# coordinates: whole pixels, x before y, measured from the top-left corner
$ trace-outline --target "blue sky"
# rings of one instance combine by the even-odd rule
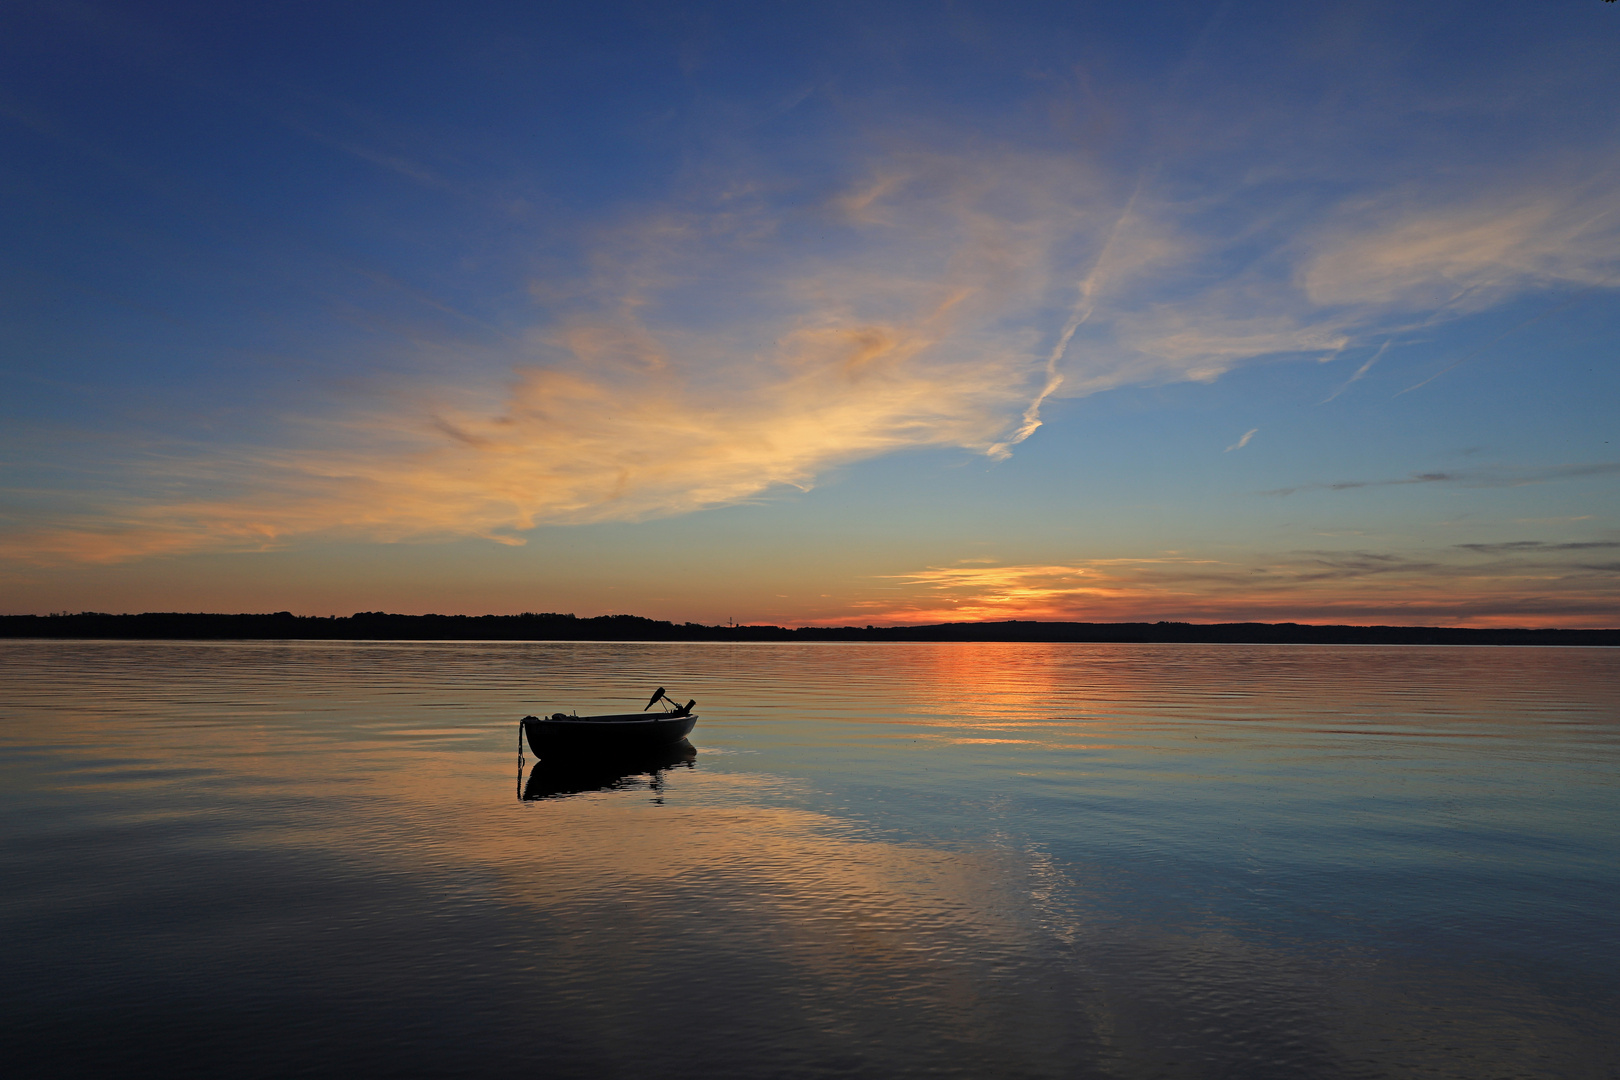
[[[698,621],[879,622],[993,618],[1263,620],[1616,626],[1620,165],[1620,4],[1558,0],[1541,3],[1339,4],[12,4],[0,40],[0,374],[5,380],[0,582],[5,610],[620,611]]]

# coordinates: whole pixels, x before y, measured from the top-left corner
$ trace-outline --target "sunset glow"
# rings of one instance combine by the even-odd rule
[[[663,619],[829,625],[1020,619],[1345,622],[1513,626],[1620,626],[1620,452],[1613,440],[1620,330],[1620,108],[1609,88],[1620,53],[1620,8],[1564,0],[1551,4],[1295,5],[920,4],[756,6],[459,5],[453,13],[400,10],[383,33],[361,9],[295,13],[266,6],[203,21],[154,5],[13,9],[0,96],[6,184],[5,487],[0,530],[2,611],[629,612]]]

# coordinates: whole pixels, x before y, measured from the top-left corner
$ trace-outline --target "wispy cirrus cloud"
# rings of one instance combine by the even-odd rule
[[[0,553],[41,561],[105,561],[210,548],[257,549],[306,534],[402,541],[476,535],[503,542],[523,542],[513,533],[540,525],[644,519],[746,500],[779,485],[808,487],[822,471],[841,463],[912,446],[986,444],[1000,428],[1018,366],[982,363],[953,370],[920,362],[956,297],[948,296],[911,322],[808,326],[793,332],[755,369],[725,389],[694,387],[647,357],[595,363],[591,376],[544,366],[521,370],[501,410],[492,414],[441,406],[417,414],[407,428],[393,415],[348,418],[322,433],[323,448],[240,454],[189,468],[199,487],[237,489],[232,495],[127,506],[92,523],[11,535],[0,542]],[[605,335],[586,333],[595,346]]]
[[[1189,236],[1172,274],[1200,274],[1215,284],[1175,286],[1173,300],[1143,294],[1114,296],[1111,308],[1092,321],[1106,334],[1102,350],[1113,362],[1068,379],[1068,388],[1081,393],[1134,382],[1214,379],[1240,365],[1270,357],[1302,355],[1328,361],[1355,347],[1374,347],[1373,353],[1327,400],[1338,397],[1383,358],[1393,344],[1422,339],[1441,324],[1487,310],[1513,297],[1560,286],[1582,290],[1487,340],[1444,366],[1421,386],[1512,334],[1552,316],[1612,283],[1620,269],[1620,188],[1599,165],[1598,181],[1567,171],[1491,178],[1494,189],[1461,191],[1441,185],[1392,187],[1321,207],[1322,223],[1285,234],[1265,256],[1231,268],[1232,246],[1201,235],[1197,220],[1208,207],[1160,207]]]
[[[445,364],[442,380],[395,388],[386,402],[334,418],[294,421],[276,450],[227,445],[128,467],[124,494],[80,515],[21,521],[0,537],[0,554],[24,562],[112,561],[186,551],[256,549],[319,536],[395,541],[477,536],[512,544],[536,526],[647,520],[812,487],[830,470],[900,450],[934,447],[1004,458],[1039,427],[1043,402],[1129,386],[1212,380],[1237,367],[1294,355],[1328,360],[1359,344],[1393,337],[1548,283],[1602,284],[1616,250],[1615,181],[1530,178],[1508,195],[1478,196],[1460,211],[1447,191],[1383,191],[1323,207],[1326,224],[1269,234],[1265,245],[1234,224],[1269,213],[1238,186],[1188,199],[1138,176],[1127,182],[1089,156],[963,139],[896,140],[814,196],[790,180],[728,177],[703,196],[634,214],[596,233],[584,271],[533,285],[547,318],[502,355],[503,374]],[[1620,465],[1596,463],[1539,470],[1424,473],[1405,478],[1298,485],[1266,494],[1434,483],[1500,487],[1604,474]]]
[[[1495,191],[1464,194],[1459,204],[1402,192],[1350,205],[1317,235],[1318,252],[1302,263],[1297,277],[1307,300],[1321,307],[1369,307],[1393,310],[1481,310],[1527,288],[1552,283],[1595,285],[1608,281],[1620,267],[1620,189],[1608,178],[1540,177]]]
[[[285,449],[220,449],[183,461],[152,461],[144,486],[161,486],[167,498],[108,500],[97,515],[9,531],[0,552],[25,562],[106,561],[207,549],[254,549],[318,535],[391,541],[476,535],[511,544],[536,525],[643,520],[756,498],[778,488],[808,488],[830,468],[898,450],[933,446],[985,452],[1004,436],[1042,372],[1035,337],[1015,316],[1036,309],[1047,294],[1059,245],[1078,242],[1090,219],[1074,206],[1101,196],[1096,179],[1062,161],[1038,159],[1015,171],[977,161],[913,154],[887,162],[881,177],[794,214],[746,188],[728,190],[704,208],[650,213],[601,237],[587,278],[560,304],[557,290],[540,289],[559,315],[531,336],[505,387],[480,393],[466,386],[426,386],[398,394],[388,408],[300,424]]]

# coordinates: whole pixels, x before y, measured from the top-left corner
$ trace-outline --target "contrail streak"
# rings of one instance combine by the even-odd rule
[[[1148,178],[1156,174],[1162,162],[1162,158],[1140,174],[1136,186],[1101,249],[1091,271],[1080,284],[1078,300],[1047,360],[1045,385],[1023,413],[1020,426],[1013,436],[988,448],[986,455],[1000,461],[1010,456],[1011,448],[1025,440],[1041,426],[1040,407],[1062,384],[1063,377],[1058,368],[1075,333],[1091,316],[1095,308],[1094,295],[1108,257]],[[1205,22],[1189,51],[1177,66],[1163,95],[1167,102],[1176,95],[1212,36],[1216,26],[1223,21],[1232,5],[1230,0],[1225,0]]]
[[[1319,404],[1326,404],[1339,396],[1353,384],[1362,378],[1377,362],[1388,349],[1393,339],[1393,335],[1384,341],[1367,361],[1363,363],[1349,379]]]
[[[1108,259],[1124,224],[1131,215],[1145,181],[1140,179],[1125,206],[1114,223],[1089,272],[1078,285],[1078,299],[1045,363],[1045,382],[1042,389],[1023,412],[1020,426],[1010,439],[993,445],[986,451],[987,455],[998,460],[1004,459],[1010,455],[1010,448],[1024,441],[1041,426],[1040,411],[1044,401],[1060,387],[1064,379],[1059,367],[1078,328],[1089,320],[1095,309],[1095,295]]]
[[[1398,397],[1421,388],[1425,386],[1469,360],[1481,354],[1502,340],[1522,329],[1549,317],[1585,299],[1587,295],[1608,282],[1614,275],[1589,286],[1570,298],[1549,308],[1544,311],[1509,328],[1488,341],[1465,354],[1429,377],[1393,395]]]
[[[1457,292],[1433,311],[1419,323],[1411,327],[1403,327],[1388,335],[1372,356],[1343,384],[1319,404],[1327,404],[1342,394],[1353,384],[1361,379],[1381,358],[1393,343],[1399,334],[1411,333],[1425,329],[1440,321],[1446,311],[1478,289],[1478,285],[1466,287]]]

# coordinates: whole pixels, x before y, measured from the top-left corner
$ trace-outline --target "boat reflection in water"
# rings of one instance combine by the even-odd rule
[[[519,796],[524,801],[558,799],[591,792],[633,790],[644,786],[655,794],[654,802],[661,802],[665,771],[675,768],[694,768],[696,749],[689,740],[683,738],[675,743],[635,753],[542,759],[536,762]]]

